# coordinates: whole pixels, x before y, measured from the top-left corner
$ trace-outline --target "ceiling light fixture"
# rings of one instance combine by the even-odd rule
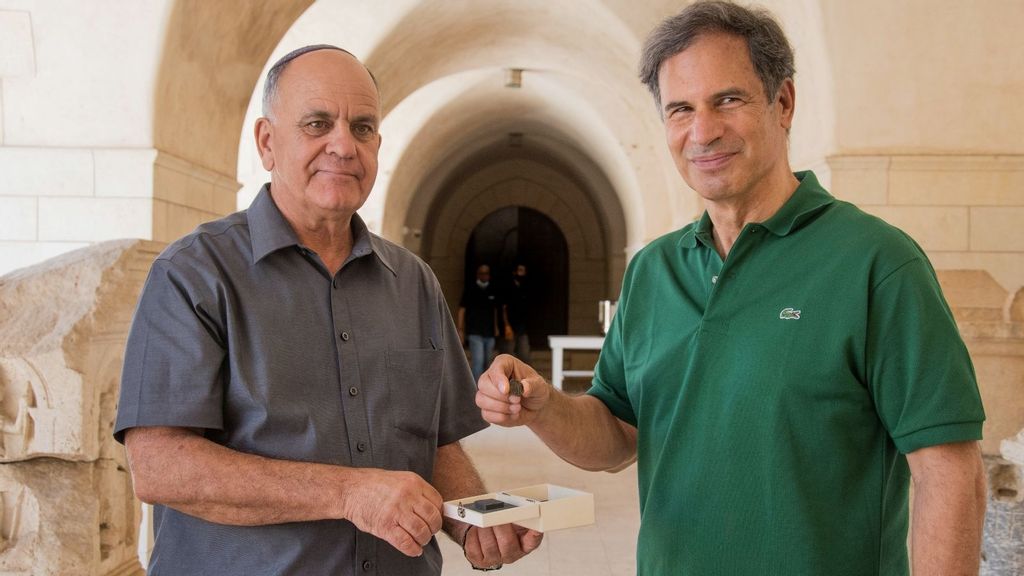
[[[520,88],[522,85],[522,75],[523,69],[515,68],[507,68],[505,78],[505,87],[512,88]]]

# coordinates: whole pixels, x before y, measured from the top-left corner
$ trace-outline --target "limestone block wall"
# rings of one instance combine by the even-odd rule
[[[156,69],[160,35],[154,33],[163,17],[162,2],[118,4],[117,9],[95,2],[32,2],[0,0],[0,171],[4,176],[0,188],[0,274],[102,240],[129,237],[151,238],[153,161],[156,155],[151,138],[150,86]]]
[[[0,274],[101,241],[127,237],[169,241],[182,235],[201,223],[234,211],[238,186],[232,174],[222,174],[176,155],[154,143],[154,89],[159,67],[170,0],[142,2],[47,2],[0,0],[0,175]]]
[[[499,209],[511,206],[531,208],[550,218],[565,236],[569,259],[568,333],[573,334],[597,334],[599,329],[597,318],[598,301],[617,293],[623,268],[622,247],[617,250],[607,248],[611,233],[604,228],[602,215],[582,188],[565,174],[534,161],[515,159],[486,167],[459,179],[445,192],[446,200],[433,210],[423,210],[420,219],[408,222],[415,228],[422,228],[422,239],[407,243],[407,247],[420,254],[436,274],[451,309],[456,311],[463,288],[464,256],[472,232],[486,216]],[[614,291],[610,290],[609,268],[615,269]]]
[[[1014,155],[998,156],[948,155],[923,156],[907,155],[865,156],[843,155],[829,158],[833,193],[839,198],[849,201],[906,231],[922,245],[937,269],[968,269],[987,270],[1004,289],[1015,291],[1024,285],[1024,219],[1024,156]]]
[[[123,449],[112,438],[125,340],[138,294],[160,245],[147,241],[122,240],[100,243],[0,277],[0,538],[0,574],[12,576],[80,574],[118,576],[141,573],[137,553],[140,507],[134,499]]]

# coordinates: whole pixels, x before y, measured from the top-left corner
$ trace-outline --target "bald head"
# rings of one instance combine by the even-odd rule
[[[371,190],[377,173],[381,114],[379,95],[371,76],[362,64],[350,54],[336,49],[309,50],[291,60],[277,74],[277,81],[270,98],[269,114],[256,120],[255,130],[256,144],[264,168],[271,173],[271,196],[292,227],[314,229],[329,220],[344,226],[365,201]]]
[[[273,107],[277,100],[280,79],[292,61],[308,53],[324,50],[331,50],[343,53],[362,64],[352,53],[339,47],[327,44],[316,44],[302,47],[294,50],[279,59],[270,69],[267,74],[262,97],[262,116],[272,119]],[[363,67],[369,75],[380,97],[379,86],[371,71],[363,65]]]

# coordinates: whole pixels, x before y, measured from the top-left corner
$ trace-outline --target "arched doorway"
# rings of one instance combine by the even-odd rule
[[[531,348],[544,350],[548,347],[547,336],[551,334],[564,334],[568,332],[569,273],[568,244],[557,224],[541,212],[521,206],[509,206],[496,210],[487,216],[474,228],[466,247],[464,273],[464,286],[475,281],[475,269],[482,264],[490,265],[492,272],[492,281],[496,283],[500,290],[511,282],[511,274],[517,264],[524,264],[527,268],[527,281],[529,288],[528,330]]]

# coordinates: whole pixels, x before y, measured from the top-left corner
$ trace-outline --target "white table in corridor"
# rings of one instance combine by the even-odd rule
[[[549,336],[549,343],[552,353],[552,385],[561,391],[564,377],[584,377],[593,376],[593,370],[563,370],[564,356],[564,350],[600,350],[604,340],[604,336],[574,336],[561,335],[557,336]]]

